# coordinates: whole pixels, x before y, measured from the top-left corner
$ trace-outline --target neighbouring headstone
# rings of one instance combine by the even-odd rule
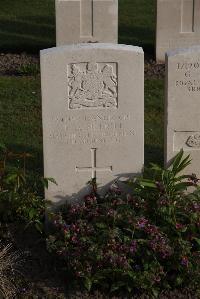
[[[82,43],[86,42],[87,43],[118,43],[118,0],[56,0],[56,36],[57,46],[64,45]]]
[[[156,58],[157,62],[164,62],[165,58],[165,53],[170,50],[173,50],[177,48],[184,48],[200,44],[200,0],[157,0],[157,21],[156,54]]]
[[[61,202],[69,199],[80,198],[87,193],[89,189],[85,184],[91,179],[96,177],[100,192],[105,192],[111,182],[141,173],[143,167],[144,143],[143,137],[144,107],[143,99],[144,85],[144,63],[143,50],[139,47],[111,44],[81,44],[77,45],[64,46],[41,51],[42,104],[43,116],[44,162],[44,171],[45,177],[52,177],[57,181],[58,186],[51,184],[45,196],[55,202]]]
[[[166,135],[165,144],[165,156],[166,162],[169,162],[182,148],[186,154],[190,154],[192,159],[192,164],[187,168],[187,172],[195,173],[200,175],[200,46],[195,46],[190,48],[177,50],[168,52],[166,56],[167,77],[166,82],[166,116],[165,129]]]

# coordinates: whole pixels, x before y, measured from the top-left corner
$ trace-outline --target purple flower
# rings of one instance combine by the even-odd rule
[[[181,265],[188,267],[189,265],[189,261],[187,256],[183,256],[181,260]]]
[[[107,216],[112,216],[110,217],[114,216],[115,212],[113,209],[109,209],[107,213]]]
[[[139,219],[138,218],[137,224],[139,228],[143,228],[148,224],[148,220],[143,217]]]
[[[193,173],[189,178],[188,180],[193,182],[194,186],[195,185],[197,184],[199,180],[196,175],[196,174]]]
[[[86,206],[90,206],[97,203],[96,196],[95,196],[92,194],[85,196],[85,202]]]
[[[154,235],[152,236],[159,234],[159,231],[157,227],[153,225],[148,224],[145,229],[145,231],[149,234]]]
[[[137,242],[134,240],[133,240],[130,245],[130,253],[135,254],[137,250]]]
[[[172,249],[168,244],[166,239],[161,235],[158,235],[153,238],[153,239],[149,241],[149,245],[153,251],[160,254],[163,259],[164,259],[172,255]]]
[[[160,207],[165,206],[167,206],[169,203],[168,199],[164,196],[161,196],[159,199],[158,204]]]
[[[163,194],[164,192],[165,194],[165,189],[163,184],[161,184],[163,183],[158,181],[155,183],[157,188],[159,192]]]
[[[196,203],[194,203],[193,206],[195,211],[200,212],[200,204]]]

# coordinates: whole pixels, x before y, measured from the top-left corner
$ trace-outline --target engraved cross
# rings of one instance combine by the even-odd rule
[[[107,167],[103,168],[99,167],[96,166],[96,150],[98,149],[94,148],[91,148],[91,166],[87,167],[78,167],[76,166],[75,168],[76,172],[91,172],[92,178],[93,179],[97,178],[96,177],[96,173],[99,172],[112,172],[112,166]]]
[[[80,0],[80,33],[81,37],[92,37],[93,35],[93,0]]]

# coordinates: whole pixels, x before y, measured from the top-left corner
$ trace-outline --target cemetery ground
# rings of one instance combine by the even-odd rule
[[[34,176],[43,172],[41,105],[41,94],[38,50],[55,46],[54,5],[54,0],[35,0],[30,6],[30,1],[24,0],[13,1],[5,0],[0,13],[0,61],[0,143],[5,143],[8,148],[15,152],[26,152],[32,154],[27,163],[26,168]],[[145,167],[151,162],[163,165],[164,97],[164,65],[157,66],[153,60],[155,27],[155,0],[119,0],[120,9],[119,42],[143,47],[146,55],[145,68]],[[0,237],[4,244],[10,242],[14,244],[14,249],[22,251],[21,265],[15,283],[19,284],[20,292],[16,298],[66,298],[66,292],[70,289],[61,263],[52,255],[46,251],[45,238],[32,227],[25,228],[22,223],[0,223]],[[182,291],[167,292],[158,298],[195,298],[193,293],[186,289]],[[105,294],[96,293],[89,296],[87,292],[76,293],[73,298],[106,298]],[[143,294],[142,298],[150,298]],[[13,163],[18,164],[17,160]]]

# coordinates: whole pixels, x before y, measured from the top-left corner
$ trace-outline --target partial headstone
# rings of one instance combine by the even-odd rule
[[[118,0],[56,0],[56,38],[57,46],[64,45],[82,43],[118,43]]]
[[[80,44],[54,48],[41,51],[42,104],[43,116],[44,162],[44,177],[52,177],[57,181],[58,186],[51,184],[45,197],[55,202],[61,202],[69,199],[80,198],[90,191],[86,183],[96,177],[100,192],[105,192],[111,182],[134,176],[142,171],[144,159],[144,129],[143,125],[144,119],[144,63],[143,50],[139,47],[111,44]]]
[[[166,162],[169,162],[182,148],[186,154],[190,154],[192,159],[192,164],[187,168],[187,172],[195,173],[200,176],[200,45],[186,49],[182,49],[168,52],[166,56],[167,77],[166,84],[166,117],[165,128],[166,132],[165,147],[165,156]]]
[[[158,63],[164,63],[165,57],[165,53],[170,50],[173,50],[179,48],[184,48],[200,44],[200,0],[157,0],[157,23],[156,46],[156,59]]]

